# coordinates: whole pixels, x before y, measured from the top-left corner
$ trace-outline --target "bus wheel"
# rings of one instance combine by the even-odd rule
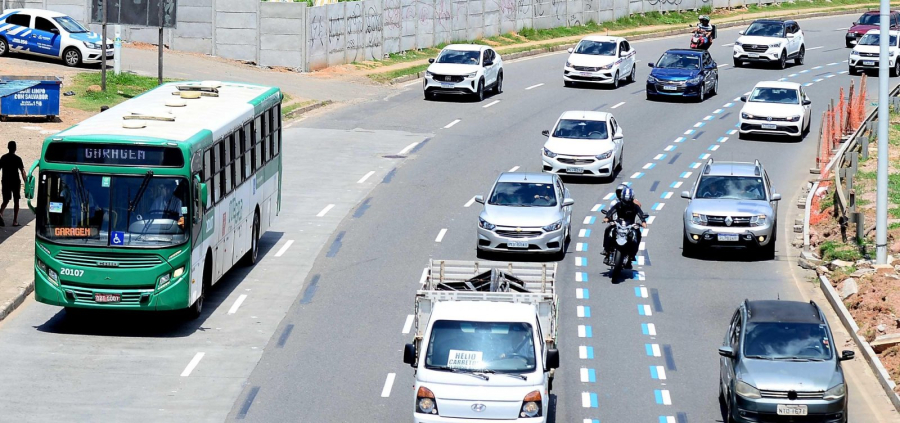
[[[251,239],[251,249],[247,253],[244,263],[247,266],[251,266],[257,263],[258,259],[259,245],[259,214],[257,211],[254,216]]]
[[[204,266],[203,277],[201,284],[201,291],[199,296],[195,302],[187,309],[187,317],[191,320],[199,318],[202,314],[205,297],[207,289],[211,284],[212,266],[212,262],[207,255],[207,258]]]

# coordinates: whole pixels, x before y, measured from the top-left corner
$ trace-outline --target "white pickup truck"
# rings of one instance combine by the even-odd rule
[[[556,348],[558,299],[555,293],[556,263],[515,263],[432,260],[424,286],[417,291],[415,303],[415,341],[405,346],[403,360],[415,369],[415,401],[413,419],[414,423],[447,422],[470,423],[508,421],[546,423],[554,370],[559,367],[559,354]]]

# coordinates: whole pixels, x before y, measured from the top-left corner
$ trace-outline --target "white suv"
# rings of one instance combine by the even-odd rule
[[[798,65],[802,65],[805,57],[805,46],[804,35],[797,22],[792,20],[764,19],[755,21],[745,30],[740,32],[741,36],[735,43],[733,49],[734,66],[739,67],[745,62],[756,62],[775,63],[783,70],[787,65],[787,61],[791,59]]]
[[[570,55],[565,64],[563,78],[565,86],[570,86],[580,83],[611,84],[613,88],[618,88],[620,80],[624,77],[629,82],[635,82],[635,73],[636,51],[623,37],[589,36],[583,39],[573,48],[568,49]]]
[[[869,30],[858,42],[851,52],[848,61],[850,75],[857,75],[860,71],[869,70],[879,70],[880,34],[879,30]],[[890,76],[900,76],[900,60],[897,60],[900,53],[900,31],[890,31],[889,54],[889,60]]]
[[[758,83],[748,96],[742,96],[740,100],[747,102],[741,111],[739,123],[739,138],[751,133],[775,135],[786,135],[801,140],[809,130],[810,124],[810,106],[811,102],[800,84],[791,82],[764,81]]]
[[[565,175],[579,175],[610,178],[614,178],[617,171],[622,168],[624,146],[622,130],[611,113],[592,111],[568,111],[563,113],[557,121],[552,132],[546,130],[541,133],[548,138],[542,149],[543,172]]]
[[[436,59],[429,59],[430,65],[426,71],[423,84],[425,99],[432,99],[438,94],[464,94],[473,95],[480,101],[484,99],[486,89],[490,89],[496,94],[502,93],[503,73],[503,65],[501,57],[491,48],[483,45],[463,44],[455,44],[444,47]]]

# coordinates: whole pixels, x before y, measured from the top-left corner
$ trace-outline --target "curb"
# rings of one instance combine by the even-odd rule
[[[283,116],[282,120],[289,120],[297,118],[301,115],[313,110],[332,104],[334,102],[331,100],[327,100],[323,101],[319,101],[309,105],[299,108],[287,113]]]
[[[878,9],[874,6],[871,7],[862,7],[850,9],[845,9],[822,12],[813,12],[801,14],[793,14],[789,12],[783,13],[777,13],[764,18],[788,17],[795,19],[833,16],[864,12]],[[548,47],[536,48],[536,49],[501,55],[504,60],[510,61],[524,57],[528,57],[546,53],[550,53],[570,48],[574,48],[577,42],[573,43],[561,44]],[[630,41],[667,37],[672,35],[689,34],[690,27],[673,29],[656,32],[625,37]],[[389,86],[414,80],[423,77],[424,71],[402,76],[388,81]],[[760,18],[755,19],[744,19],[717,24],[717,28],[729,28],[746,25]]]
[[[34,281],[30,281],[23,287],[21,287],[15,296],[0,306],[0,321],[4,320],[5,318],[21,305],[24,301],[34,290]]]
[[[896,410],[900,413],[900,396],[892,390],[895,385],[877,355],[868,343],[857,334],[859,328],[852,316],[846,308],[828,279],[825,275],[819,275],[820,286],[824,294],[839,317],[844,326],[848,331],[875,375]]]

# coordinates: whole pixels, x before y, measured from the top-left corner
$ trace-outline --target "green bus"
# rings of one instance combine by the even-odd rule
[[[207,291],[236,263],[256,264],[259,238],[273,223],[281,207],[281,110],[282,94],[279,88],[232,82],[200,81],[167,83],[45,139],[40,159],[31,167],[25,189],[29,207],[36,213],[35,299],[73,311],[80,308],[144,310],[186,309],[191,317],[199,317]]]

